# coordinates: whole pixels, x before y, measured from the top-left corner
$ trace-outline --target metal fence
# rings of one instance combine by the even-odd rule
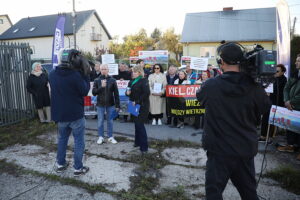
[[[16,123],[22,120],[27,119],[34,117],[35,111],[34,105],[31,97],[26,90],[26,82],[29,75],[31,71],[30,48],[28,44],[6,43],[0,41],[0,126],[3,126],[11,124]]]

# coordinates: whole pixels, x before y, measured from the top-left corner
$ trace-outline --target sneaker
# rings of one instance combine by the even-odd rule
[[[158,125],[162,125],[161,119],[158,119]]]
[[[153,118],[152,125],[156,125],[156,120],[154,119]]]
[[[97,144],[102,144],[104,142],[104,138],[100,136],[98,140],[97,139]]]
[[[184,122],[179,128],[183,129],[184,127]]]
[[[288,152],[293,153],[294,151],[294,147],[291,145],[286,145],[288,146],[278,147],[277,149],[278,151],[283,152]]]
[[[67,161],[64,165],[59,165],[57,162],[56,165],[55,171],[58,173],[61,173],[66,170],[69,164]]]
[[[85,166],[82,167],[82,168],[78,170],[74,170],[74,175],[75,177],[86,174],[89,170],[89,167]]]
[[[109,137],[111,138],[108,138],[108,142],[112,143],[113,144],[117,144],[117,142],[113,137]]]
[[[185,124],[183,122],[179,122],[177,125],[177,128],[179,128],[183,125]]]

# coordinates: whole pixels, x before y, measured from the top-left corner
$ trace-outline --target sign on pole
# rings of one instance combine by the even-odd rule
[[[108,64],[115,63],[115,58],[114,54],[105,54],[101,56],[102,58],[102,64]]]
[[[108,64],[109,74],[110,76],[117,75],[118,75],[118,64]]]
[[[191,69],[200,70],[207,70],[208,60],[208,58],[201,58],[195,57],[191,57],[191,61],[190,66]]]

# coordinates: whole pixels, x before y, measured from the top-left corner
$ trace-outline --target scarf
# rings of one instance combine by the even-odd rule
[[[137,76],[139,77],[135,78],[131,85],[131,87],[143,77],[141,76]]]
[[[31,74],[32,74],[38,77],[44,72],[42,71],[38,71],[32,70]]]

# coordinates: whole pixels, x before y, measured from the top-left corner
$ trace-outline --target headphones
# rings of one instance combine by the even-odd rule
[[[217,48],[217,56],[216,60],[219,65],[223,64],[222,63],[222,60],[226,63],[230,65],[235,65],[239,64],[243,61],[245,60],[245,48],[240,44],[236,42],[228,42],[221,45]],[[228,51],[232,51],[229,49],[240,50],[241,52],[241,54],[239,55],[236,55],[237,57],[233,59],[228,56]],[[235,52],[236,53],[238,54],[238,52]],[[227,53],[226,51],[227,49]],[[234,51],[233,53],[234,55]]]

